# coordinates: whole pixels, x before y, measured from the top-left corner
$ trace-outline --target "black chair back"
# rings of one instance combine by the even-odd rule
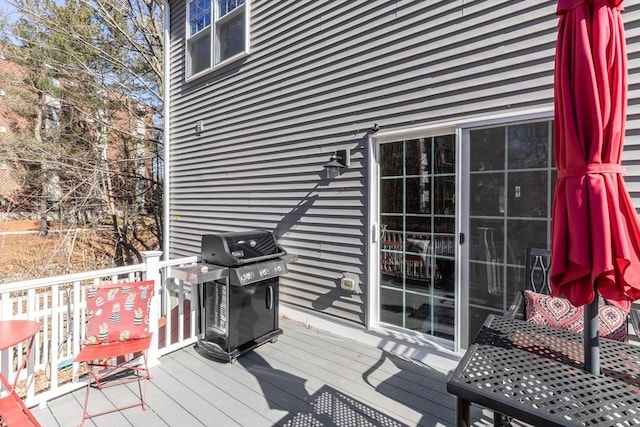
[[[550,250],[537,248],[527,248],[526,253],[525,269],[524,288],[538,293],[547,294],[551,294],[550,285],[550,276],[551,254]]]

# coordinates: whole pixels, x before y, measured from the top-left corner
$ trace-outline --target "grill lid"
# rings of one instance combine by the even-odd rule
[[[203,260],[208,263],[229,267],[239,266],[248,263],[277,258],[286,255],[285,251],[277,245],[275,238],[271,232],[266,230],[254,230],[242,232],[231,232],[203,235],[201,248]]]

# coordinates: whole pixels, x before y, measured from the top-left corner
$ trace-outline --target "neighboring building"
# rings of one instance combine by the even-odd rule
[[[135,175],[143,178],[131,183],[122,183],[130,186],[131,193],[135,195],[130,202],[138,213],[145,213],[149,186],[148,181],[153,175],[153,148],[150,142],[154,138],[152,121],[153,113],[151,108],[126,99],[110,97],[109,104],[123,105],[120,109],[111,112],[111,117],[106,120],[110,125],[110,130],[105,132],[104,129],[100,132],[104,142],[102,146],[104,160],[117,164],[123,153],[128,153],[128,158],[136,163],[130,170],[135,170]]]
[[[282,308],[366,328],[395,330],[454,349],[465,348],[488,313],[504,313],[516,289],[523,286],[524,256],[527,246],[549,246],[551,204],[555,175],[552,159],[553,73],[557,29],[556,0],[520,1],[276,1],[170,0],[167,132],[169,172],[167,198],[168,226],[167,257],[199,254],[201,234],[258,228],[273,230],[283,248],[299,257],[280,282]],[[629,115],[624,162],[628,172],[627,182],[636,206],[640,207],[640,73],[640,39],[629,37]],[[350,163],[336,178],[328,176],[323,165],[340,149],[349,153]],[[624,16],[629,35],[640,30],[640,5],[629,1]],[[357,280],[353,291],[340,288],[344,276]]]
[[[135,164],[133,168],[142,179],[131,181],[131,167],[119,176],[126,176],[126,183],[116,182],[112,184],[121,189],[126,184],[133,195],[127,204],[142,214],[145,210],[148,181],[152,174],[152,157],[153,149],[150,142],[153,136],[152,110],[116,95],[105,97],[105,111],[92,121],[85,118],[91,114],[78,116],[77,111],[62,100],[46,93],[42,100],[44,107],[42,111],[43,123],[41,134],[45,141],[64,140],[67,126],[81,126],[97,141],[96,158],[101,160],[106,172],[122,167],[123,152]],[[0,54],[0,138],[12,138],[10,144],[15,144],[26,135],[33,135],[36,119],[37,96],[24,83],[25,70]],[[24,183],[16,181],[17,171],[21,166],[18,162],[9,163],[0,158],[0,204],[11,205],[10,201],[24,192]],[[103,174],[96,185],[87,185],[92,194],[83,194],[78,198],[85,208],[93,213],[104,210],[111,197],[110,181],[103,178],[108,175]],[[48,167],[48,180],[45,197],[49,208],[57,212],[57,204],[68,190],[64,190],[58,164],[51,163]],[[74,87],[73,77],[51,79],[51,84],[56,87]],[[76,212],[72,195],[64,207],[69,211]],[[25,208],[24,203],[15,203],[12,207],[8,206],[7,210]],[[32,203],[31,209],[37,211],[41,208],[40,203]],[[33,122],[23,114],[32,112]],[[87,208],[89,198],[94,205]]]
[[[16,107],[21,108],[26,104],[13,93],[16,86],[22,75],[22,71],[20,67],[6,59],[4,55],[0,52],[0,144],[11,139],[15,135],[28,130],[29,122],[13,111]],[[22,189],[20,181],[16,178],[17,174],[16,165],[9,162],[0,153],[0,211],[6,211],[17,203],[17,197]],[[26,95],[22,91],[21,95]]]

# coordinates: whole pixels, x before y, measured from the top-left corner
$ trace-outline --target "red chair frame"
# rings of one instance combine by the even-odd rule
[[[82,419],[80,426],[88,419],[134,407],[141,406],[144,411],[148,408],[145,402],[146,394],[147,380],[151,378],[147,361],[147,352],[153,335],[149,333],[144,337],[100,344],[84,344],[73,362],[85,362],[89,369]],[[88,413],[89,396],[92,388],[96,388],[101,391],[106,388],[128,383],[138,381],[139,400],[132,403],[107,410],[92,413]],[[154,281],[144,281],[100,286],[97,289],[132,288],[140,286],[145,286],[149,288],[148,298],[152,298]],[[122,377],[118,374],[130,374]],[[144,314],[148,316],[148,311]]]

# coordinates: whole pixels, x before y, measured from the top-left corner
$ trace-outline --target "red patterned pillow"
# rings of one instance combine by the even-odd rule
[[[85,344],[99,344],[146,337],[149,333],[149,308],[154,288],[153,280],[129,283],[106,285],[88,288],[87,293],[87,314],[88,320]]]
[[[526,320],[535,324],[544,325],[580,333],[584,331],[584,307],[575,307],[566,299],[533,292],[525,289],[524,294],[526,313]],[[604,305],[599,308],[600,325],[599,332],[601,337],[624,342],[628,342],[627,319],[627,313],[620,308],[610,305]]]

